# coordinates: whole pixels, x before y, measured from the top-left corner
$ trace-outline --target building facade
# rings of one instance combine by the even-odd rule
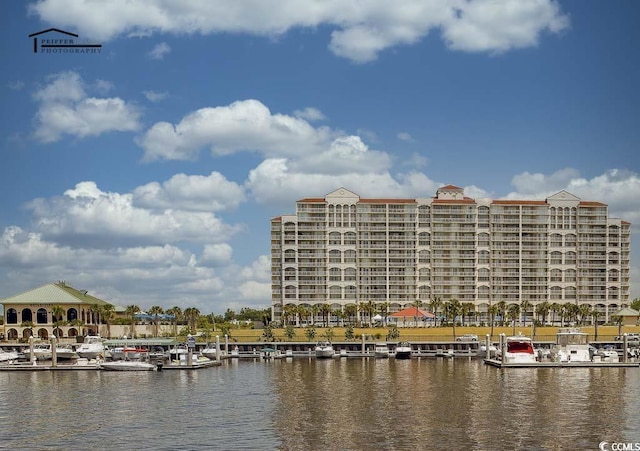
[[[0,300],[4,308],[3,338],[12,341],[18,340],[25,341],[31,336],[46,340],[54,335],[60,338],[73,338],[91,333],[97,333],[101,322],[98,307],[110,304],[91,295],[85,290],[79,290],[69,285],[64,280],[56,283],[52,283]],[[117,306],[113,306],[114,313]]]
[[[629,302],[630,242],[630,222],[609,217],[607,204],[582,200],[564,190],[544,200],[508,200],[474,199],[465,196],[462,188],[450,185],[439,188],[433,198],[401,199],[364,198],[342,187],[321,198],[307,198],[297,201],[295,214],[271,219],[272,295],[272,319],[280,324],[287,305],[318,311],[317,305],[326,304],[334,321],[351,305],[360,306],[365,303],[384,304],[392,314],[417,302],[427,306],[434,299],[472,303],[480,320],[487,321],[489,306],[499,303],[525,305],[532,313],[540,303],[588,305],[600,313],[600,321],[608,322],[611,314]]]

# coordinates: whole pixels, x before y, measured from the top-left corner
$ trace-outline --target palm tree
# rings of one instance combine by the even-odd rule
[[[521,301],[520,305],[520,309],[522,313],[523,323],[524,327],[526,327],[527,312],[531,309],[532,305],[530,301],[526,299],[525,299]]]
[[[513,331],[513,335],[515,335],[516,323],[516,321],[520,313],[520,307],[519,305],[514,303],[515,304],[510,304],[508,308],[508,315],[512,322]]]
[[[155,305],[149,309],[148,313],[153,317],[154,325],[154,336],[158,338],[159,322],[159,316],[165,313],[162,307]]]
[[[459,300],[454,298],[445,304],[445,310],[447,318],[451,317],[453,329],[453,338],[456,339],[456,317],[460,314],[462,310],[462,306]]]
[[[465,325],[464,322],[464,317],[467,316],[469,321],[470,321],[472,315],[475,314],[476,310],[475,304],[471,302],[465,302],[461,304],[461,315],[463,322],[463,326]]]
[[[97,304],[94,304],[89,307],[89,311],[91,312],[92,320],[91,322],[95,325],[95,334],[98,335],[99,333],[100,316],[101,310],[101,305]]]
[[[320,305],[320,312],[322,316],[325,327],[329,327],[329,317],[332,310],[330,304],[326,303]]]
[[[282,311],[284,323],[285,328],[289,323],[292,317],[296,317],[298,313],[298,307],[294,304],[286,304],[283,309],[283,313]]]
[[[498,306],[494,304],[495,305],[490,305],[488,308],[488,312],[489,316],[491,329],[490,336],[491,337],[493,336],[494,328],[495,317],[498,313]]]
[[[594,306],[591,310],[590,315],[591,313],[593,323],[594,325],[594,341],[598,341],[598,318],[602,313]]]
[[[363,304],[362,304],[360,308],[362,312],[366,314],[369,318],[369,327],[373,326],[372,325],[372,319],[373,313],[376,309],[375,305],[372,300],[370,300]]]
[[[556,315],[560,312],[562,311],[562,306],[558,303],[555,302],[550,305],[550,309],[552,313],[552,325],[555,324],[556,320]]]
[[[506,301],[502,300],[497,303],[497,308],[501,318],[501,322],[504,326],[506,316],[507,306]]]
[[[194,334],[197,332],[197,323],[200,316],[200,312],[197,308],[193,307],[187,307],[184,312],[184,316],[187,321],[187,325],[190,331]]]
[[[387,317],[389,310],[390,306],[390,302],[383,302],[377,305],[377,313],[381,315],[383,317],[385,328],[387,324]]]
[[[304,321],[305,317],[306,318],[308,322],[308,319],[311,314],[311,310],[307,307],[302,305],[298,307],[298,313],[301,319]]]
[[[311,306],[312,318],[312,325],[315,325],[315,321],[317,316],[321,311],[322,307],[321,308],[321,304],[315,304]]]
[[[107,327],[107,338],[111,339],[111,331],[110,327],[113,320],[114,313],[115,307],[111,304],[103,304],[100,309],[100,315],[102,319],[105,323]]]
[[[542,315],[542,320],[541,322],[544,326],[546,323],[547,316],[551,308],[550,304],[546,301],[545,301],[536,306],[535,312],[539,320],[540,315],[541,317]]]
[[[349,304],[345,306],[344,310],[345,314],[349,319],[350,324],[353,325],[355,321],[355,317],[357,316],[358,307],[354,304]]]
[[[438,310],[442,305],[442,301],[440,297],[436,296],[434,297],[433,297],[429,303],[429,305],[434,315],[434,319],[437,326],[437,321],[438,317],[437,314]]]
[[[135,328],[136,320],[135,315],[141,311],[140,307],[136,305],[130,305],[126,307],[125,314],[129,317],[131,326],[131,338],[135,338]]]
[[[54,335],[59,338],[59,334],[55,334],[55,331],[59,330],[58,328],[65,323],[63,318],[65,313],[65,309],[59,305],[55,305],[51,307],[52,317],[52,321],[54,328]]]
[[[592,311],[591,307],[587,304],[583,304],[579,306],[578,305],[578,310],[580,317],[580,325],[584,325],[586,321],[586,319],[592,312]]]
[[[177,325],[178,321],[182,314],[182,312],[181,308],[177,306],[174,306],[167,310],[167,314],[168,314],[173,316],[174,334],[174,338],[177,338]]]

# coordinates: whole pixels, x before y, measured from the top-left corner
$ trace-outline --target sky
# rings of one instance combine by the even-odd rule
[[[295,200],[322,196],[342,186],[364,197],[430,197],[446,183],[463,187],[467,196],[501,199],[543,199],[563,189],[583,199],[608,203],[610,215],[632,222],[631,298],[640,297],[640,174],[640,2],[629,0],[407,0],[399,1],[287,0],[149,1],[11,0],[0,2],[2,28],[0,84],[0,299],[59,280],[118,305],[197,307],[203,314],[270,306],[270,218],[295,212]],[[74,44],[102,46],[84,53],[40,46],[71,37],[54,31],[36,36],[36,53],[32,34],[52,28],[77,34]]]

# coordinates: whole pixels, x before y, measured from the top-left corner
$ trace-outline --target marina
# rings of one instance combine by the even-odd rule
[[[478,359],[411,358],[406,360],[373,358],[294,359],[249,360],[228,358],[221,365],[205,371],[160,371],[116,372],[106,371],[28,372],[0,372],[0,398],[6,410],[0,420],[4,446],[10,449],[46,449],[86,449],[88,443],[108,443],[108,449],[130,449],[133,433],[139,449],[438,449],[596,449],[602,440],[635,441],[640,433],[637,415],[640,410],[640,371],[621,368],[557,368],[550,370],[497,371]],[[167,429],[167,416],[158,413],[168,411],[188,428],[189,433]],[[398,428],[398,424],[413,424],[411,428]]]

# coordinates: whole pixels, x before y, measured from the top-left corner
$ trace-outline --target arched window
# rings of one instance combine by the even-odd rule
[[[7,324],[17,324],[17,311],[13,308],[11,308],[7,310],[6,316]]]
[[[560,252],[554,251],[555,252],[551,252],[550,256],[551,258],[550,263],[553,264],[559,265],[562,264],[562,255]]]
[[[342,244],[341,239],[341,234],[338,232],[331,232],[329,235],[329,245],[340,245]]]
[[[344,236],[344,244],[347,245],[355,245],[357,244],[356,235],[354,232],[346,232]]]
[[[357,273],[356,269],[354,268],[346,268],[344,271],[344,280],[347,281],[356,281]]]
[[[342,297],[342,290],[340,286],[337,286],[333,285],[335,286],[330,286],[329,291],[329,295],[330,299],[341,299]]]
[[[329,253],[329,263],[341,263],[341,251],[337,250],[331,250]]]
[[[344,263],[355,263],[356,261],[356,251],[354,250],[346,250],[344,253]]]
[[[67,321],[73,321],[78,319],[78,313],[76,309],[74,308],[70,308],[67,312]]]
[[[33,320],[33,314],[31,310],[27,308],[22,310],[22,322],[32,322]]]
[[[341,279],[341,272],[340,268],[330,268],[329,271],[329,280],[332,281],[340,281]]]
[[[478,270],[478,282],[489,282],[490,280],[490,272],[487,268],[483,268]]]

